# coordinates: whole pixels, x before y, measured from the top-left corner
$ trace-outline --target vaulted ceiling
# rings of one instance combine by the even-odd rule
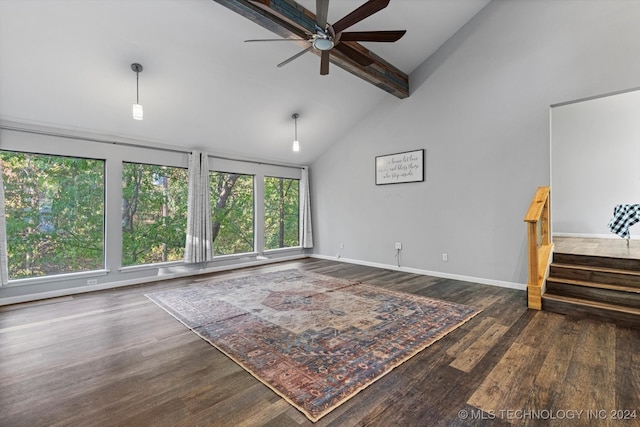
[[[296,43],[244,43],[248,39],[277,38],[281,36],[227,7],[231,0],[0,0],[0,121],[61,128],[70,131],[87,131],[114,138],[133,138],[152,143],[203,149],[216,154],[297,164],[308,164],[339,139],[369,111],[386,98],[399,103],[406,101],[366,80],[338,65],[332,63],[329,75],[320,76],[320,58],[309,52],[279,69],[275,66],[303,49]],[[407,34],[395,43],[360,42],[362,47],[408,76],[490,0],[392,0],[386,8],[356,24],[348,30],[359,31],[405,29]],[[332,23],[363,4],[365,0],[331,0],[327,20]],[[140,98],[145,114],[144,121],[133,121],[130,108],[136,97],[136,76],[130,67],[136,61],[145,67],[139,76]],[[294,129],[292,113],[299,113],[298,128],[301,152],[291,152]],[[314,14],[316,5],[314,0],[298,0],[299,5]]]

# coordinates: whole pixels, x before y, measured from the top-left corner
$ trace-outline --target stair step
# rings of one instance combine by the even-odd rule
[[[620,285],[584,281],[552,277],[548,277],[546,284],[546,293],[553,295],[577,298],[594,301],[636,308],[640,309],[640,288],[631,287]]]
[[[615,312],[625,313],[640,316],[640,309],[633,308],[629,307],[622,307],[618,305],[605,303],[604,302],[590,301],[578,298],[569,297],[554,295],[544,294],[543,299],[548,300],[552,300],[558,302],[565,302],[581,306],[609,310]]]
[[[557,295],[545,293],[542,297],[542,306],[543,310],[554,312],[567,315],[585,317],[595,317],[602,320],[613,322],[626,326],[640,328],[640,308],[634,308],[596,301],[592,301],[579,298]]]
[[[634,258],[618,258],[605,256],[585,255],[569,254],[567,253],[555,252],[553,256],[553,262],[560,264],[569,264],[575,266],[579,265],[581,266],[598,267],[619,269],[638,272],[640,269],[640,259]]]
[[[604,289],[622,292],[626,292],[634,294],[640,294],[640,288],[632,286],[595,282],[584,280],[569,279],[563,277],[549,276],[547,279],[547,283],[551,282],[585,287],[590,288]]]
[[[560,268],[564,268],[580,270],[587,271],[597,271],[605,273],[620,274],[625,274],[636,277],[640,277],[640,270],[632,270],[628,269],[611,267],[599,266],[594,266],[566,263],[554,262],[550,265]]]
[[[609,256],[583,255],[555,252],[549,270],[549,275],[546,281],[546,292],[542,297],[542,306],[544,310],[570,315],[592,317],[640,328],[640,259],[623,257],[619,258]]]
[[[550,267],[549,275],[558,278],[569,279],[583,281],[590,281],[615,285],[620,285],[634,287],[640,289],[640,271],[628,270],[617,268],[593,266],[576,265],[570,264],[553,262]]]

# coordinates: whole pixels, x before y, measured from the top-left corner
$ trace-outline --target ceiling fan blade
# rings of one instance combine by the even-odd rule
[[[341,41],[355,41],[388,42],[394,42],[398,40],[403,37],[407,30],[399,30],[397,31],[377,31],[355,32],[345,32],[341,33]]]
[[[374,61],[369,57],[355,49],[345,43],[338,43],[334,48],[342,53],[357,63],[362,66],[366,66],[371,65]]]
[[[325,75],[329,74],[329,66],[330,52],[328,51],[322,51],[321,56],[321,60],[320,73],[321,75]]]
[[[254,39],[244,40],[244,42],[270,42],[277,41],[275,42],[284,41],[293,41],[297,42],[302,41],[307,41],[304,39],[292,39],[283,38],[279,39]]]
[[[389,4],[390,0],[369,0],[369,1],[356,9],[332,25],[336,33],[340,33],[349,27],[383,9]]]
[[[318,26],[324,29],[327,23],[329,0],[316,0],[316,21]]]
[[[310,46],[309,47],[296,54],[282,62],[277,65],[277,67],[281,67],[296,59],[301,56],[305,53],[309,51],[314,47]]]

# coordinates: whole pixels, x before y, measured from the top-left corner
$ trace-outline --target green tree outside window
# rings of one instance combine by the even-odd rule
[[[2,162],[4,183],[9,279],[18,279],[95,270],[104,268],[104,211],[105,199],[104,192],[105,164],[103,160],[3,151],[0,155]]]
[[[186,237],[187,202],[188,192],[188,170],[183,168],[132,163],[123,163],[122,192],[122,266],[129,266],[182,260],[184,256],[184,248]]]
[[[272,249],[299,246],[299,180],[273,177],[265,177],[264,183],[265,191],[264,201],[265,213],[265,250]]]
[[[254,251],[254,176],[219,172],[210,172],[210,189],[213,230],[214,254],[219,255],[224,255],[250,252]]]

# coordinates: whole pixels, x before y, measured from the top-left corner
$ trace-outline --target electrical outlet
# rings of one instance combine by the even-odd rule
[[[397,250],[401,250],[402,248],[402,243],[398,242],[396,243],[395,244],[395,249]]]
[[[97,285],[98,281],[97,279],[88,279],[87,281],[87,285]]]
[[[442,260],[443,262],[447,262],[448,260],[448,254],[446,253],[442,253]]]
[[[339,247],[340,249],[344,249],[344,243],[342,242],[340,242]]]

